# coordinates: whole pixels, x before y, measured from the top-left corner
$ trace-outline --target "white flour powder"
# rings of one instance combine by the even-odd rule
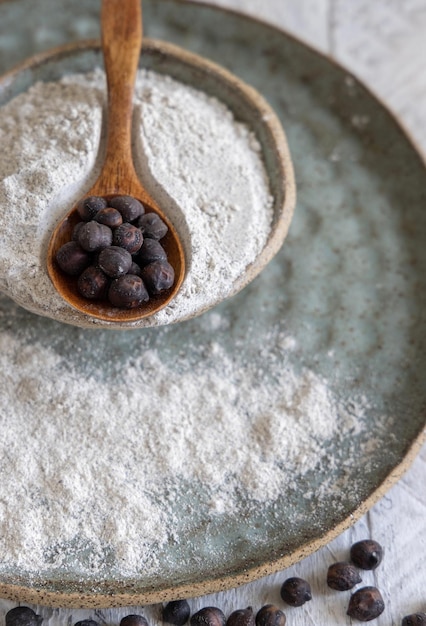
[[[277,500],[292,484],[292,477],[314,470],[325,454],[324,444],[337,434],[358,426],[355,419],[345,412],[322,379],[305,368],[297,374],[285,356],[295,347],[288,337],[278,335],[270,339],[276,354],[268,349],[252,364],[244,363],[238,355],[230,355],[219,342],[189,348],[198,358],[198,365],[183,355],[166,363],[141,334],[132,342],[132,352],[113,376],[105,376],[108,366],[99,362],[97,339],[76,335],[64,340],[65,357],[36,339],[33,330],[18,333],[6,330],[0,332],[0,432],[0,540],[1,568],[11,564],[30,572],[71,565],[90,574],[109,575],[116,569],[124,575],[155,571],[157,550],[170,541],[179,542],[183,524],[191,527],[192,509],[178,521],[170,504],[190,487],[204,494],[204,517],[236,516],[244,500],[260,503]],[[228,320],[213,312],[205,322],[218,331]],[[89,351],[90,374],[83,365],[83,351]],[[159,330],[159,341],[167,342],[167,337]]]
[[[205,309],[230,292],[234,283],[263,248],[269,235],[272,215],[272,201],[258,142],[246,126],[236,122],[229,110],[217,100],[166,77],[140,70],[137,80],[133,131],[136,168],[158,202],[169,214],[183,240],[188,260],[188,271],[182,290],[168,307],[154,316],[133,325],[153,325],[169,323]],[[72,310],[56,293],[46,273],[46,245],[56,221],[65,214],[94,182],[99,171],[98,154],[102,138],[102,108],[106,90],[104,73],[98,70],[90,74],[67,77],[60,82],[51,84],[39,83],[0,109],[0,143],[8,148],[0,152],[0,289],[20,304],[37,313],[76,324],[87,323],[87,317]]]

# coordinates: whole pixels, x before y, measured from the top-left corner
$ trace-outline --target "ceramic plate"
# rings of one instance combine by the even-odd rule
[[[144,3],[145,34],[178,44],[222,64],[263,93],[281,118],[292,152],[298,188],[298,203],[286,245],[264,272],[239,295],[197,319],[164,330],[148,329],[126,332],[80,330],[31,315],[3,297],[0,301],[0,341],[13,341],[17,348],[31,345],[52,352],[63,369],[83,378],[93,371],[107,379],[111,374],[108,363],[125,369],[133,358],[134,341],[146,351],[156,351],[170,369],[204,371],[217,353],[226,355],[230,376],[246,377],[256,368],[265,384],[276,384],[266,366],[282,362],[289,372],[307,372],[324,382],[345,411],[346,425],[326,439],[316,464],[307,472],[304,459],[287,477],[285,489],[267,503],[241,494],[232,511],[212,510],[199,488],[176,482],[170,513],[170,540],[157,548],[156,565],[132,578],[122,576],[112,563],[110,576],[96,576],[86,566],[84,550],[61,569],[51,568],[30,576],[18,568],[0,566],[1,592],[6,597],[60,606],[115,606],[158,601],[227,588],[286,566],[316,549],[354,521],[399,477],[420,444],[425,419],[426,393],[423,376],[426,365],[426,291],[423,286],[426,267],[426,177],[424,163],[396,121],[374,97],[345,71],[283,33],[246,17],[205,6],[166,0]],[[52,0],[17,0],[0,2],[0,69],[4,71],[30,54],[67,41],[98,36],[98,1],[77,2]],[[272,439],[270,445],[287,445]],[[247,449],[242,452],[249,458],[253,451]]]

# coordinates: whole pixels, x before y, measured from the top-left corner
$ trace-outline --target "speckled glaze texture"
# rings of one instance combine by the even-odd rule
[[[159,556],[158,574],[133,580],[95,580],[83,575],[51,577],[48,571],[30,579],[18,571],[3,572],[0,592],[7,597],[59,606],[115,606],[151,602],[227,588],[291,564],[329,540],[363,513],[401,474],[419,445],[425,423],[426,393],[423,374],[426,367],[426,290],[423,283],[426,272],[426,167],[402,130],[382,105],[344,71],[279,31],[232,13],[168,0],[145,2],[145,32],[150,36],[174,42],[222,64],[262,92],[278,113],[286,130],[296,171],[298,204],[286,245],[264,272],[237,296],[198,319],[171,328],[160,338],[155,328],[130,333],[145,333],[145,339],[172,362],[175,353],[190,361],[203,358],[190,351],[191,341],[201,344],[214,340],[232,354],[238,344],[237,367],[259,358],[259,350],[273,350],[274,328],[293,336],[296,347],[289,356],[295,368],[305,366],[329,380],[330,387],[342,398],[358,394],[367,399],[366,428],[329,447],[332,469],[321,466],[315,474],[293,477],[297,484],[265,510],[243,502],[238,520],[221,517],[220,523],[211,520],[191,489],[176,504],[176,531],[182,541],[168,546]],[[35,51],[83,37],[97,37],[98,1],[18,0],[0,3],[0,69],[5,70]],[[30,334],[32,340],[48,345],[60,355],[69,354],[70,346],[85,347],[96,341],[99,363],[132,358],[128,333],[79,330],[37,317],[0,298],[0,333]],[[306,498],[301,494],[318,489],[332,470],[335,488],[327,499]],[[229,321],[225,328],[213,330],[208,317],[218,313]],[[93,366],[90,355],[81,365],[82,371]],[[344,465],[350,450],[356,461],[352,466]],[[193,513],[183,518],[188,505]],[[383,414],[394,418],[383,422]],[[344,478],[345,489],[338,489]]]

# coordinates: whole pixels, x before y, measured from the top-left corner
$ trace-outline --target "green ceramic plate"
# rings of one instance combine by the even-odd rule
[[[340,68],[280,31],[236,14],[174,0],[144,2],[145,34],[178,44],[226,66],[265,95],[282,120],[292,152],[298,187],[298,205],[285,247],[263,273],[239,295],[200,318],[164,330],[146,329],[127,333],[108,331],[83,331],[31,315],[5,298],[0,298],[0,341],[12,341],[23,349],[29,344],[53,351],[64,372],[72,370],[83,378],[93,371],[106,378],[111,375],[110,363],[125,367],[133,357],[132,346],[136,340],[146,350],[155,350],[170,368],[204,368],[210,366],[203,346],[213,345],[228,356],[235,375],[246,376],[254,364],[261,372],[273,357],[295,371],[306,368],[328,382],[329,388],[362,427],[340,431],[325,442],[322,461],[312,472],[295,472],[275,501],[260,505],[242,495],[236,510],[212,516],[200,488],[176,483],[175,493],[180,493],[170,512],[170,541],[156,551],[156,567],[130,579],[122,576],[112,561],[109,576],[95,576],[85,565],[91,555],[80,552],[61,569],[48,568],[36,575],[0,564],[1,594],[11,598],[61,606],[115,606],[157,601],[226,588],[283,567],[308,554],[352,523],[399,477],[419,446],[425,420],[426,392],[423,376],[426,366],[426,290],[423,283],[426,272],[426,171],[417,151],[393,117],[367,90]],[[4,71],[31,54],[59,44],[98,36],[98,1],[86,0],[79,2],[51,0],[12,0],[0,2],[0,69]]]

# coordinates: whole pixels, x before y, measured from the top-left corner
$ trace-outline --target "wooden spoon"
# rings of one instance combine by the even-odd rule
[[[75,206],[56,227],[50,239],[47,256],[47,269],[50,277],[59,294],[74,308],[90,316],[109,322],[132,322],[152,315],[167,305],[173,298],[179,289],[184,277],[185,267],[184,251],[179,237],[172,224],[139,180],[134,168],[131,146],[131,133],[134,86],[142,42],[142,19],[141,0],[103,0],[101,14],[102,46],[108,89],[108,126],[106,155],[100,176],[94,185],[85,196],[101,196],[107,199],[119,195],[133,196],[141,202],[148,211],[157,213],[168,226],[168,232],[161,242],[166,251],[168,260],[176,272],[173,286],[166,291],[150,298],[150,300],[133,309],[118,309],[107,303],[91,301],[80,295],[77,289],[77,279],[62,272],[56,261],[56,253],[63,244],[71,240],[71,236],[74,226],[81,219]]]

